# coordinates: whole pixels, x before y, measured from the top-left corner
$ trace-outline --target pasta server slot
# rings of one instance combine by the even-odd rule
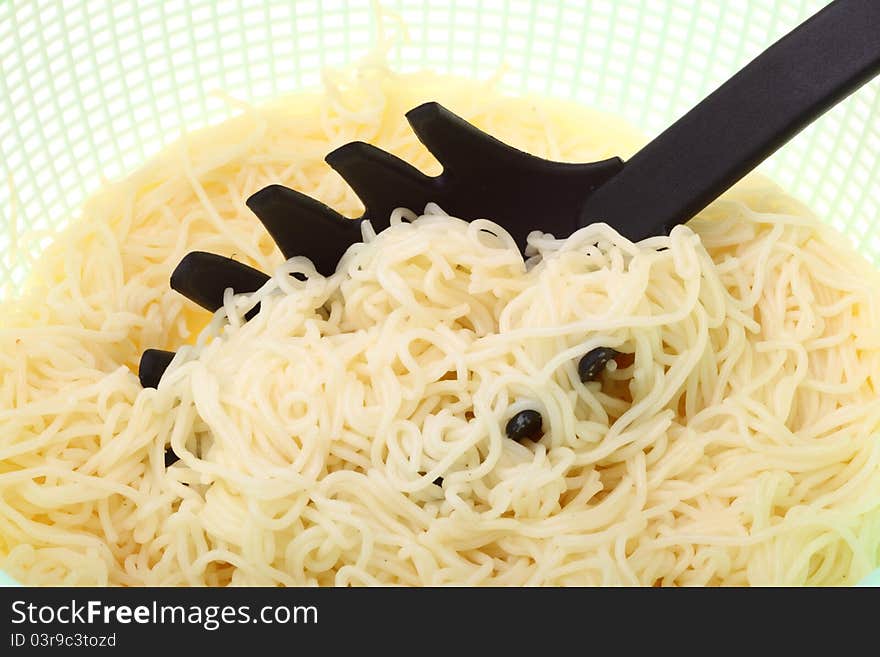
[[[460,219],[489,218],[505,228],[522,248],[530,231],[539,230],[561,238],[590,223],[605,222],[632,241],[669,232],[675,225],[687,221],[822,114],[880,72],[880,3],[876,0],[835,0],[755,59],[625,163],[619,157],[595,163],[573,164],[545,160],[512,148],[480,130],[435,102],[423,104],[405,115],[415,133],[444,168],[440,175],[430,178],[406,162],[365,142],[351,142],[327,154],[326,162],[343,176],[365,205],[363,217],[348,219],[312,198],[277,184],[264,188],[246,200],[249,207],[262,222],[285,257],[307,256],[322,275],[332,274],[343,252],[361,238],[360,222],[369,221],[377,232],[387,227],[392,210],[403,206],[419,212],[431,201]],[[210,311],[220,308],[226,287],[237,293],[255,292],[267,279],[266,275],[224,256],[197,252],[188,254],[171,276],[171,287]],[[174,353],[150,348],[143,353],[138,374],[144,388],[157,386]]]

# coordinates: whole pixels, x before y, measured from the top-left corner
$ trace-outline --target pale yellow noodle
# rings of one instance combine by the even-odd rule
[[[561,240],[534,232],[524,261],[503,229],[487,219],[467,224],[432,206],[394,211],[391,228],[377,235],[369,225],[331,278],[320,277],[304,257],[285,261],[242,201],[266,184],[285,183],[355,216],[362,208],[351,190],[321,161],[327,150],[353,139],[368,140],[433,173],[439,168],[405,125],[403,112],[425,100],[437,100],[508,142],[539,155],[582,162],[633,153],[641,139],[614,119],[557,101],[503,98],[490,84],[390,72],[379,53],[358,69],[327,72],[324,94],[299,95],[261,107],[239,106],[241,116],[183,139],[127,179],[107,186],[37,262],[20,297],[4,302],[0,325],[0,568],[30,584],[190,585],[261,584],[675,585],[854,584],[880,563],[880,406],[874,381],[880,369],[880,275],[797,203],[761,177],[750,178],[672,235],[632,244],[601,223]],[[249,298],[228,294],[213,319],[169,289],[167,277],[188,250],[209,250],[260,267],[274,278]],[[576,372],[579,355],[599,345],[634,354],[634,363],[610,366],[599,382],[581,383]],[[139,355],[149,347],[180,349],[158,390],[142,390],[135,374]],[[526,408],[542,412],[546,432],[540,443],[510,441],[503,433],[507,417]],[[166,469],[163,454],[169,444],[181,459]],[[262,312],[246,323],[243,315],[258,302]]]

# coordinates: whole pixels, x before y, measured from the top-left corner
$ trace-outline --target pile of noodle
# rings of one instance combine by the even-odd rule
[[[351,248],[332,277],[318,276],[303,257],[285,262],[243,200],[268,183],[292,186],[356,217],[361,207],[350,189],[322,161],[328,150],[354,139],[370,141],[435,174],[439,168],[411,133],[402,114],[424,100],[437,100],[502,140],[546,158],[585,162],[633,152],[640,139],[612,119],[558,101],[504,98],[487,83],[394,74],[377,63],[328,77],[325,93],[287,98],[188,136],[129,177],[102,190],[33,266],[27,286],[0,313],[0,569],[28,584],[170,585],[573,584],[674,585],[854,584],[880,563],[880,274],[775,185],[753,176],[673,234],[632,244],[601,223],[561,240],[534,232],[525,259],[491,218],[467,224],[432,206],[395,211],[390,228]],[[190,249],[230,256],[275,275],[256,295],[228,297],[213,318],[168,288],[169,273]],[[135,371],[145,348],[179,350],[158,389],[142,390]],[[610,367],[594,382],[579,381],[577,359],[599,345],[633,355],[630,363]],[[503,431],[507,418],[525,408],[542,413],[545,434],[538,442],[510,440]],[[163,453],[169,446],[180,459],[166,469]],[[262,311],[247,323],[242,316],[259,301]]]

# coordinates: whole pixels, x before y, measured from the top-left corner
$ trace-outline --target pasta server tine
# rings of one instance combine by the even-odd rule
[[[377,232],[387,227],[393,209],[404,206],[417,211],[433,201],[451,215],[468,220],[487,217],[505,228],[522,249],[531,230],[540,230],[561,238],[590,223],[605,222],[632,241],[667,233],[675,225],[687,221],[823,113],[880,73],[880,0],[835,0],[765,51],[626,162],[618,158],[583,164],[554,162],[530,155],[496,140],[435,102],[423,104],[405,115],[416,135],[444,167],[440,176],[430,177],[402,160],[370,144],[354,141],[327,154],[326,161],[345,179],[366,206],[363,216],[353,221],[300,192],[276,184],[262,189],[246,201],[287,258],[299,255],[311,258],[318,272],[329,276],[348,247],[361,239],[360,223],[368,219]],[[224,290],[230,286],[236,294],[254,292],[268,279],[264,274],[224,256],[198,252],[187,255],[171,277],[171,287],[210,311],[220,308]],[[139,372],[144,387],[155,387],[174,353],[149,348],[142,356]]]

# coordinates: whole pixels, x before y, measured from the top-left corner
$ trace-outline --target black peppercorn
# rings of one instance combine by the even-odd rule
[[[599,347],[591,350],[582,357],[578,364],[578,373],[581,381],[585,383],[596,379],[603,371],[608,361],[613,359],[620,354],[614,349],[606,347]]]
[[[525,410],[516,414],[507,422],[505,430],[508,437],[517,441],[528,439],[535,441],[540,438],[542,431],[542,417],[539,412],[532,410]]]

